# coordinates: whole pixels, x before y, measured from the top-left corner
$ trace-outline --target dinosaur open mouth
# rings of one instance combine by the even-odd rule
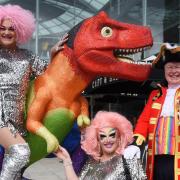
[[[118,61],[127,62],[125,63],[141,64],[148,64],[144,61],[142,61],[142,58],[139,58],[139,56],[142,57],[142,53],[146,50],[150,48],[151,48],[151,46],[147,46],[147,47],[138,48],[130,49],[116,49],[113,51],[114,55]],[[139,59],[137,59],[138,57]]]

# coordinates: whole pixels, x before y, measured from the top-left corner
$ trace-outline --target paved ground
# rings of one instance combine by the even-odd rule
[[[35,180],[65,180],[66,178],[65,179],[64,169],[62,163],[61,164],[57,158],[45,158],[35,163],[26,169],[23,176],[30,179]]]

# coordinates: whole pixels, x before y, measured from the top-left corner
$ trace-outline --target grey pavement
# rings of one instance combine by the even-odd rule
[[[46,158],[42,159],[33,164],[26,169],[23,175],[25,177],[34,180],[66,180],[65,173],[64,174],[64,169],[63,165],[59,161],[57,158]]]

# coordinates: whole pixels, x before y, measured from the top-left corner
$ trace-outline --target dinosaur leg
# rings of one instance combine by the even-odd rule
[[[49,153],[57,150],[59,145],[58,139],[46,128],[42,122],[43,119],[46,113],[46,111],[48,104],[51,100],[51,96],[46,87],[38,89],[38,90],[36,94],[36,98],[35,98],[30,106],[28,111],[28,115],[27,119],[26,126],[28,130],[29,131],[41,137],[46,141],[47,145],[47,152]]]

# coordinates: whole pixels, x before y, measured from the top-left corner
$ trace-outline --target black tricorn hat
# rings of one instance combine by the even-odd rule
[[[175,44],[164,43],[161,47],[160,51],[157,57],[152,63],[154,67],[159,69],[163,69],[165,64],[169,62],[180,62],[180,46],[179,46]]]

